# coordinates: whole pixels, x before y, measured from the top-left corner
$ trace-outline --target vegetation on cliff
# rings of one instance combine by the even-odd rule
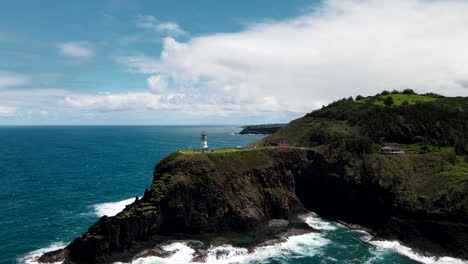
[[[392,235],[414,246],[435,252],[455,253],[466,258],[468,254],[468,249],[463,243],[468,237],[468,146],[468,97],[445,97],[433,94],[418,95],[409,89],[402,92],[386,92],[373,96],[342,99],[293,121],[278,132],[256,143],[257,146],[276,146],[285,145],[310,147],[323,156],[324,167],[316,169],[327,176],[326,181],[330,181],[330,177],[337,179],[332,188],[341,192],[332,192],[334,196],[343,196],[340,183],[346,182],[357,191],[368,192],[376,186],[380,193],[387,193],[387,197],[373,198],[392,201],[375,207],[372,215],[355,207],[355,203],[369,203],[363,199],[348,197],[335,204],[328,203],[326,207],[314,201],[324,196],[335,199],[327,193],[308,197],[300,199],[308,208],[322,214],[357,223],[369,223],[382,234]],[[380,148],[384,146],[397,146],[406,152],[401,155],[383,155]],[[317,183],[311,179],[301,185],[312,186]],[[437,225],[427,229],[428,221]],[[444,220],[457,228],[441,224]],[[377,214],[381,219],[370,220]],[[426,237],[431,241],[422,243]],[[353,204],[348,204],[346,200],[351,200]]]
[[[255,125],[245,126],[241,127],[244,129],[238,134],[272,134],[276,132],[286,125],[287,124],[266,124],[262,125]]]
[[[394,94],[378,95],[355,100],[352,98],[342,99],[310,113],[304,117],[293,121],[277,133],[262,140],[260,145],[276,145],[280,144],[300,146],[314,146],[342,141],[350,138],[354,139],[359,136],[364,140],[379,144],[387,142],[406,144],[422,144],[438,146],[448,146],[463,145],[465,148],[468,141],[468,98],[460,97],[443,97],[436,95]],[[376,102],[382,102],[382,96],[391,96],[404,103],[387,106]]]

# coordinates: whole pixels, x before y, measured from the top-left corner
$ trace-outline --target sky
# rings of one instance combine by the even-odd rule
[[[434,92],[449,96],[468,96],[468,0],[308,0],[244,0],[230,1],[208,0],[174,0],[170,1],[140,0],[65,1],[47,0],[37,1],[3,0],[0,9],[0,125],[138,125],[255,124],[288,122],[340,98],[359,95],[372,95],[385,90],[410,88],[420,93]]]

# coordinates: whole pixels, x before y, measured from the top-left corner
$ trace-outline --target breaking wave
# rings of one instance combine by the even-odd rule
[[[468,261],[454,258],[450,257],[434,257],[424,256],[415,252],[414,250],[401,244],[397,241],[368,240],[368,242],[376,247],[376,252],[373,252],[377,255],[381,255],[383,253],[391,252],[395,252],[408,257],[411,259],[427,264],[468,264]]]
[[[251,252],[244,248],[239,248],[228,245],[213,247],[213,246],[208,249],[206,261],[202,262],[192,262],[192,258],[195,251],[184,243],[180,242],[171,244],[162,249],[174,253],[170,258],[163,258],[151,256],[135,260],[130,264],[171,264],[194,263],[216,264],[245,263],[253,261],[259,261],[267,259],[284,260],[290,260],[300,256],[317,254],[326,245],[331,242],[319,234],[314,233],[307,234],[289,237],[286,242],[273,245],[258,247]]]
[[[19,263],[24,264],[38,264],[38,258],[43,254],[47,252],[57,250],[62,248],[66,246],[66,243],[62,242],[57,242],[52,244],[48,247],[39,249],[31,252],[27,254],[23,257],[18,260]],[[52,264],[59,264],[62,262],[56,262]]]
[[[93,206],[94,213],[98,216],[101,217],[105,215],[110,216],[114,216],[125,208],[126,205],[130,204],[135,201],[135,198],[131,198],[129,199],[128,199],[116,202],[112,202],[97,204]]]

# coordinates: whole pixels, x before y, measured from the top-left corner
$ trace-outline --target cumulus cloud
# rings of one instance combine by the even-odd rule
[[[160,75],[156,75],[148,78],[147,81],[149,89],[155,93],[161,93],[166,91],[167,89],[167,81],[165,77]]]
[[[163,33],[176,35],[185,34],[185,31],[181,29],[181,28],[177,23],[173,22],[167,22],[161,21],[150,15],[141,15],[141,14],[137,16],[137,26],[141,28],[150,29],[159,32]]]
[[[468,15],[468,2],[454,0],[442,1],[410,0],[354,0],[348,1],[330,0],[324,2],[323,6],[309,14],[289,20],[255,24],[240,32],[234,33],[221,33],[193,38],[184,44],[169,37],[164,40],[164,49],[159,58],[143,56],[127,58],[127,65],[134,70],[144,73],[154,73],[172,80],[176,88],[185,89],[203,88],[234,104],[260,106],[268,105],[274,110],[304,113],[336,99],[361,94],[367,95],[386,90],[411,88],[419,92],[433,91],[447,95],[467,95],[466,83],[462,81],[468,76]]]
[[[27,77],[23,75],[16,73],[5,71],[1,71],[0,69],[0,88],[3,88],[15,86],[19,86],[27,83]]]
[[[15,107],[5,106],[0,105],[0,117],[8,117],[12,116],[16,113],[16,109]]]
[[[84,41],[79,41],[81,42],[68,42],[59,44],[59,49],[61,54],[72,58],[81,59],[88,59],[94,56],[94,52],[91,47],[89,43]]]

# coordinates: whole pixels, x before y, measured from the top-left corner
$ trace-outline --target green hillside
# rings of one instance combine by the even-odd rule
[[[444,97],[432,94],[425,95],[396,93],[390,94],[386,93],[364,98],[360,96],[358,100],[347,98],[334,102],[323,108],[312,112],[301,118],[293,121],[281,130],[258,143],[258,145],[287,145],[313,147],[325,144],[332,144],[342,141],[356,140],[365,141],[369,143],[382,145],[386,143],[413,144],[442,147],[452,147],[456,145],[465,147],[468,140],[468,97]],[[385,105],[384,100],[388,97],[394,98],[392,104]]]
[[[398,106],[404,103],[405,102],[408,104],[415,104],[419,102],[429,102],[434,101],[439,99],[437,98],[425,95],[411,94],[390,94],[388,95],[383,95],[356,100],[357,103],[366,103],[372,101],[374,104],[382,106],[386,104],[384,102],[386,98],[391,97],[393,100],[393,105]]]
[[[370,177],[386,188],[390,188],[397,196],[401,206],[410,210],[422,210],[428,213],[444,213],[468,219],[468,97],[444,97],[432,94],[425,95],[396,93],[388,94],[386,93],[356,100],[352,98],[342,99],[291,122],[286,127],[255,144],[259,146],[276,146],[285,145],[311,148],[324,155],[332,164],[336,163],[343,167],[342,177],[350,181],[359,182],[366,177]],[[395,146],[406,152],[400,155],[385,155],[380,153],[383,146]],[[393,97],[393,104],[385,105],[382,101],[387,97]]]

